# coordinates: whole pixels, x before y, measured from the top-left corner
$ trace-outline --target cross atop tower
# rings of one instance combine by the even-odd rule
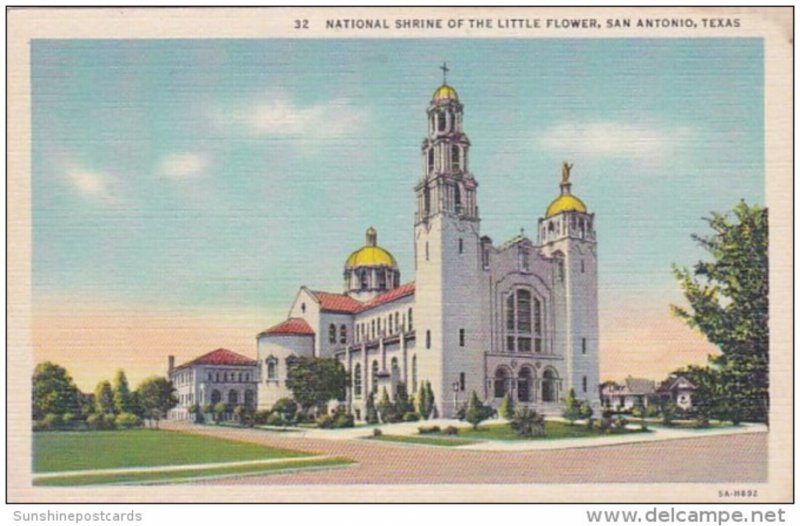
[[[443,84],[446,84],[447,78],[447,73],[449,69],[446,64],[446,62],[443,62],[443,65],[439,67],[443,72]]]

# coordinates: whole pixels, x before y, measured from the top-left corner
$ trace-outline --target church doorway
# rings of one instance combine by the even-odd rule
[[[494,377],[494,398],[503,398],[509,390],[510,376],[506,368],[501,366],[496,369]]]
[[[551,369],[547,369],[543,374],[542,387],[542,402],[556,402],[557,400],[556,387],[557,377],[555,372]]]

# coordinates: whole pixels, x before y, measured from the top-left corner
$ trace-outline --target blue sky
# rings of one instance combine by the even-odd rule
[[[465,129],[472,142],[471,168],[480,184],[478,196],[483,232],[499,244],[524,228],[531,234],[549,202],[557,195],[561,160],[573,161],[573,190],[597,216],[602,309],[621,309],[629,298],[645,298],[663,308],[681,297],[670,271],[670,263],[690,264],[702,256],[690,238],[711,210],[729,210],[739,199],[764,204],[763,50],[760,39],[424,39],[395,40],[37,40],[32,43],[33,267],[34,301],[105,301],[179,309],[245,307],[269,312],[286,309],[298,285],[340,291],[343,260],[363,243],[363,231],[372,224],[379,230],[379,243],[396,255],[405,281],[413,278],[413,187],[420,175],[419,146],[426,130],[425,107],[441,79],[440,63],[447,59],[450,80],[465,105]]]

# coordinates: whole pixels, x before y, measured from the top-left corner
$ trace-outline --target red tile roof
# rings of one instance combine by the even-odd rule
[[[289,318],[283,322],[268,329],[259,334],[259,336],[271,334],[274,335],[305,335],[314,336],[314,331],[303,318]]]
[[[365,311],[410,295],[415,293],[415,282],[409,282],[380,295],[368,302],[361,305],[358,311],[359,312]]]
[[[257,361],[229,350],[220,348],[196,358],[179,366],[175,369],[196,365],[228,365],[251,366],[257,365]]]
[[[320,291],[311,291],[311,293],[319,302],[321,310],[330,312],[347,313],[353,314],[363,307],[362,303],[343,294],[338,294]]]

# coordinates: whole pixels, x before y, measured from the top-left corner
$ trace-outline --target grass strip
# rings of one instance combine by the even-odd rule
[[[394,435],[389,435],[386,434],[378,436],[368,437],[368,439],[373,440],[407,443],[437,446],[452,447],[476,443],[478,441],[460,438],[453,438],[441,436]]]
[[[228,467],[191,469],[166,472],[146,472],[119,474],[91,475],[77,475],[57,477],[34,481],[34,486],[69,486],[150,483],[189,482],[194,480],[230,476],[248,476],[309,469],[342,466],[352,464],[352,460],[341,457],[319,459],[311,459],[300,461],[289,461],[269,464]]]

